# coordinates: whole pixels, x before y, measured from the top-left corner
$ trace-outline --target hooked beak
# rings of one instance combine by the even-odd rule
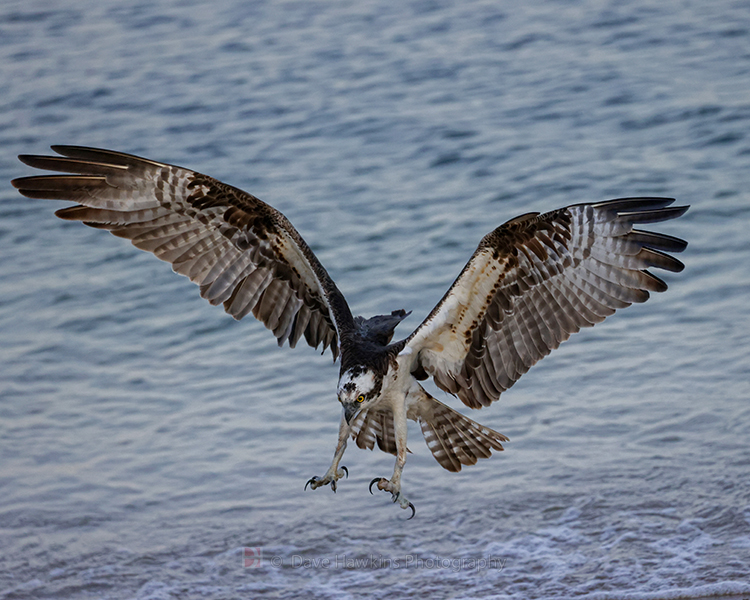
[[[347,424],[351,424],[351,422],[354,418],[360,411],[360,405],[356,403],[347,403],[341,402],[344,410],[344,416]]]

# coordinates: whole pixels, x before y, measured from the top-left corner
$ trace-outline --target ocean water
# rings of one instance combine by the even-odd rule
[[[155,1],[151,2],[3,0],[0,11],[0,237],[0,599],[385,598],[579,598],[588,600],[750,597],[750,7],[747,1],[537,0],[521,3],[473,0],[355,1]],[[394,468],[391,455],[349,448],[343,462],[351,475],[337,489],[302,490],[307,478],[325,473],[335,445],[339,410],[334,394],[338,367],[310,348],[278,348],[269,332],[251,318],[238,323],[199,298],[196,287],[124,241],[52,216],[59,203],[24,199],[6,182],[32,172],[14,158],[21,153],[42,153],[55,142],[112,148],[197,169],[254,193],[284,212],[314,249],[358,314],[370,315],[401,308],[414,311],[396,333],[405,337],[438,301],[486,232],[520,213],[621,196],[665,194],[693,207],[685,216],[658,229],[689,241],[683,273],[663,275],[671,289],[576,336],[536,366],[491,408],[463,413],[511,437],[504,452],[456,474],[441,470],[413,427],[402,489],[418,510],[413,520],[366,484]]]

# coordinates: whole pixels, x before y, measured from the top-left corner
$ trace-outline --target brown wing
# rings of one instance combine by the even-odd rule
[[[427,318],[406,341],[402,354],[412,356],[412,371],[417,375],[431,375],[440,388],[458,396],[468,407],[479,408],[494,401],[533,365],[580,328],[594,325],[621,308],[647,300],[651,291],[663,291],[668,288],[663,281],[645,270],[651,266],[679,273],[685,265],[664,252],[681,252],[687,243],[667,235],[636,230],[634,224],[664,221],[681,216],[689,207],[669,207],[675,200],[660,198],[628,198],[593,204],[579,204],[541,215],[534,213],[513,219],[487,235],[448,292]]]
[[[186,276],[199,285],[201,295],[213,304],[223,303],[226,311],[237,320],[251,312],[275,334],[281,346],[286,340],[293,348],[302,335],[312,347],[330,347],[335,360],[338,354],[339,331],[352,325],[352,317],[345,299],[311,250],[291,224],[282,214],[248,193],[193,171],[113,151],[71,146],[52,146],[63,157],[19,156],[21,161],[36,168],[67,173],[63,175],[23,177],[11,182],[21,193],[31,198],[71,200],[80,204],[55,212],[61,219],[81,221],[90,226],[110,230],[114,235],[130,239],[134,245],[172,264],[175,271]]]

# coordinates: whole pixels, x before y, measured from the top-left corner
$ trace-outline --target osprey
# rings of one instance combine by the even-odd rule
[[[673,199],[646,197],[573,205],[544,214],[528,213],[510,220],[485,236],[454,283],[427,317],[407,338],[391,344],[396,325],[410,313],[400,310],[368,319],[353,316],[343,295],[299,233],[282,214],[249,193],[187,169],[118,152],[75,146],[52,146],[58,156],[19,156],[26,165],[65,174],[24,177],[11,182],[27,198],[72,200],[78,204],[56,211],[56,216],[106,230],[172,264],[174,270],[198,284],[202,296],[238,320],[251,313],[273,332],[279,344],[294,347],[303,336],[310,346],[330,350],[334,359],[341,358],[337,397],[343,408],[334,458],[327,472],[306,482],[313,490],[329,484],[335,493],[338,480],[349,473],[340,463],[350,437],[361,448],[378,448],[397,457],[391,479],[375,478],[369,485],[391,493],[393,501],[415,513],[415,507],[401,491],[401,478],[407,455],[407,418],[418,422],[430,452],[442,467],[453,472],[502,450],[507,437],[464,416],[428,394],[418,382],[431,376],[436,385],[473,409],[491,405],[533,365],[580,328],[594,325],[620,309],[667,289],[667,284],[646,269],[653,267],[679,273],[685,266],[667,253],[683,251],[688,243],[675,237],[636,229],[633,225],[669,220],[683,215],[689,207],[672,207]]]

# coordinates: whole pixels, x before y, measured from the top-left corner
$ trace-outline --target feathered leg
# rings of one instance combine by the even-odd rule
[[[370,491],[372,494],[372,487],[376,482],[378,489],[392,493],[393,502],[398,504],[404,509],[411,508],[412,514],[409,519],[413,518],[416,512],[414,505],[400,492],[401,484],[401,477],[406,460],[407,448],[407,422],[405,406],[402,405],[400,410],[394,408],[393,415],[393,422],[397,453],[393,474],[390,480],[383,478],[376,478],[371,481],[370,486]]]

